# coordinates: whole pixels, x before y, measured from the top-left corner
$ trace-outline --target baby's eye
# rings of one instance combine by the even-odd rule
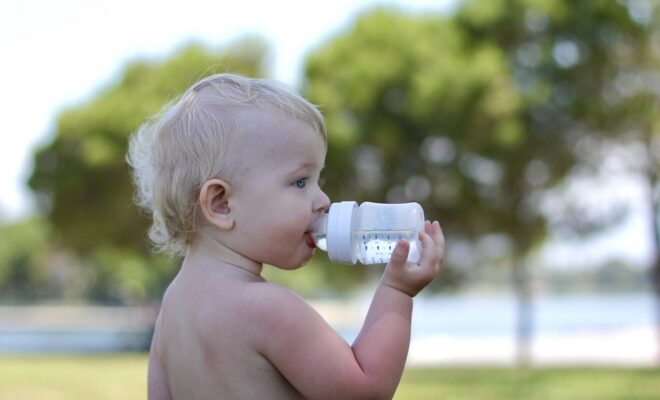
[[[325,177],[320,177],[319,180],[318,184],[321,188],[325,186],[326,181]]]
[[[297,180],[296,180],[294,184],[296,187],[301,189],[305,187],[306,186],[306,182],[308,178],[301,178]]]

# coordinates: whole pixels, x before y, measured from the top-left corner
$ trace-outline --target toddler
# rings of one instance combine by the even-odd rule
[[[287,270],[301,268],[316,251],[310,232],[314,223],[331,203],[318,184],[326,153],[326,133],[323,118],[313,105],[276,82],[221,73],[201,80],[142,127],[131,138],[128,157],[138,191],[138,204],[148,210],[154,219],[148,236],[159,249],[184,257],[179,272],[165,292],[149,355],[148,394],[150,399],[382,399],[392,398],[404,368],[409,343],[413,297],[436,277],[444,252],[444,238],[438,223],[426,221],[425,232],[419,234],[424,248],[419,264],[406,263],[409,243],[399,241],[380,281],[360,333],[351,346],[342,339],[312,307],[288,289],[268,282],[261,275],[263,263]]]

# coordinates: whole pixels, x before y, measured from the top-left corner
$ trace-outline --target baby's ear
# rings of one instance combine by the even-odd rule
[[[231,188],[229,184],[219,179],[212,179],[205,182],[200,191],[199,198],[199,203],[203,214],[206,220],[218,228],[224,230],[229,230],[233,228],[234,222],[233,216],[229,207],[229,197],[231,193]]]

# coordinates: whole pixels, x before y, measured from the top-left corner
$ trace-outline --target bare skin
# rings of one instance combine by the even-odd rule
[[[329,205],[329,200],[318,186],[318,177],[323,166],[326,147],[308,126],[297,122],[273,121],[274,116],[260,116],[255,123],[283,130],[259,139],[264,153],[255,155],[255,167],[244,173],[249,186],[241,187],[219,180],[207,181],[200,193],[200,207],[206,222],[188,251],[180,271],[164,295],[149,358],[149,399],[386,399],[392,397],[402,374],[409,345],[413,297],[435,278],[444,254],[444,239],[439,224],[427,222],[420,236],[423,246],[422,256],[418,265],[405,262],[410,245],[405,240],[398,244],[378,286],[360,333],[351,346],[343,340],[312,307],[288,289],[266,282],[261,276],[263,262],[285,269],[300,268],[313,255],[314,249],[309,242],[309,229]]]
[[[158,397],[155,392],[153,398],[196,399],[247,399],[254,398],[293,399],[302,397],[266,358],[259,353],[253,331],[254,305],[251,294],[267,283],[257,275],[232,265],[216,263],[210,258],[192,255],[184,263],[180,272],[165,294],[150,361],[157,370],[160,364],[163,377],[159,391],[164,397]]]

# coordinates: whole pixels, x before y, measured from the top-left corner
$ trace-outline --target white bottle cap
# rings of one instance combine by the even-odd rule
[[[358,209],[357,203],[353,201],[346,201],[332,204],[328,213],[327,230],[327,244],[329,257],[332,261],[347,264],[356,264],[357,257],[354,253],[352,239],[353,224],[356,223],[356,217]]]

